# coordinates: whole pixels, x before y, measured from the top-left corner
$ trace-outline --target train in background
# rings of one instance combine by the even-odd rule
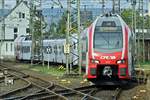
[[[134,49],[134,44],[135,40],[134,35],[131,31],[128,26],[119,15],[106,14],[97,18],[84,32],[85,36],[84,34],[82,38],[83,43],[82,56],[82,66],[86,66],[86,73],[87,79],[93,82],[93,83],[104,84],[118,84],[127,83],[130,81],[135,78],[134,59],[135,54]]]
[[[134,35],[131,31],[128,26],[119,15],[106,14],[106,15],[99,16],[92,24],[81,33],[82,45],[82,66],[86,71],[86,76],[88,80],[94,83],[99,84],[109,84],[107,85],[120,84],[125,83],[135,78],[134,61],[134,55],[135,57],[134,48]],[[44,57],[44,61],[48,61],[52,62],[65,64],[66,60],[65,55],[63,51],[63,47],[66,41],[63,37],[59,39],[44,39],[43,42],[43,46],[44,50],[43,55]],[[19,60],[31,60],[31,47],[32,41],[25,36],[19,36],[15,41],[15,49],[16,59]],[[78,64],[77,39],[74,38],[70,38],[71,48],[71,61],[73,65],[77,65]]]
[[[57,39],[52,38],[50,39],[44,39],[42,45],[43,45],[42,49],[43,47],[43,58],[44,62],[49,62],[54,63],[65,64],[66,62],[66,57],[64,51],[64,44],[66,43],[66,39],[64,38],[57,38]],[[31,56],[32,40],[30,35],[26,36],[22,36],[24,35],[17,37],[15,40],[15,52],[16,60],[21,61],[31,61]],[[70,63],[73,65],[77,65],[78,61],[76,60],[78,60],[77,53],[78,52],[77,49],[77,37],[75,33],[70,39],[71,46],[70,44],[71,49],[70,52],[71,50],[70,57]],[[34,55],[34,60],[35,62],[42,61],[42,51],[38,51],[40,52]]]

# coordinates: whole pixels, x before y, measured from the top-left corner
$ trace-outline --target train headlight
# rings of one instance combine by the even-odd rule
[[[99,60],[93,59],[92,58],[91,62],[97,64],[101,63],[100,62]]]
[[[125,60],[119,60],[118,59],[117,64],[124,64],[125,62]]]

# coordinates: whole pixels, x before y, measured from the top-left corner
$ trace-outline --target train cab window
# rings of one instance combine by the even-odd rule
[[[28,46],[23,46],[22,51],[23,49],[23,53],[29,53],[30,51],[30,47]]]
[[[116,26],[115,22],[113,21],[107,21],[105,22],[106,21],[102,22],[102,25],[97,24],[95,28],[94,34],[93,45],[95,50],[98,51],[105,52],[120,51],[123,47],[123,35],[121,26]]]

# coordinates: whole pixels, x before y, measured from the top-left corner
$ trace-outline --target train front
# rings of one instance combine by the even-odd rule
[[[86,69],[87,76],[89,80],[95,83],[102,84],[100,83],[109,84],[109,83],[113,85],[119,82],[124,82],[122,81],[127,80],[131,77],[129,77],[128,66],[128,33],[126,25],[120,17],[116,15],[112,16],[106,16],[100,17],[89,27],[88,38],[88,51],[87,55],[88,57],[87,71]]]

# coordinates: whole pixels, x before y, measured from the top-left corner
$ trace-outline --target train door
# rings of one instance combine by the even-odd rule
[[[64,52],[64,45],[66,42],[64,38],[63,41],[61,44],[62,57],[62,63],[66,63],[66,56]]]
[[[44,61],[47,61],[47,50],[46,46],[47,42],[46,40],[43,40],[43,57]]]
[[[58,41],[57,48],[58,53],[57,57],[57,61],[58,63],[62,63],[63,58],[62,55],[62,46],[63,42],[62,39]]]
[[[55,43],[53,47],[54,47],[54,56],[55,54],[54,60],[55,58],[54,62],[57,63],[58,61],[58,40],[55,40]]]
[[[51,48],[52,46],[52,51],[50,59],[51,59],[51,62],[55,62],[55,49],[54,48],[55,44],[55,40],[53,40],[50,42]]]
[[[25,37],[23,37],[22,39],[21,37],[20,44],[20,60],[23,60],[23,48]]]
[[[50,62],[52,62],[53,61],[52,56],[53,56],[52,51],[52,45],[50,41],[48,44],[48,57]]]

